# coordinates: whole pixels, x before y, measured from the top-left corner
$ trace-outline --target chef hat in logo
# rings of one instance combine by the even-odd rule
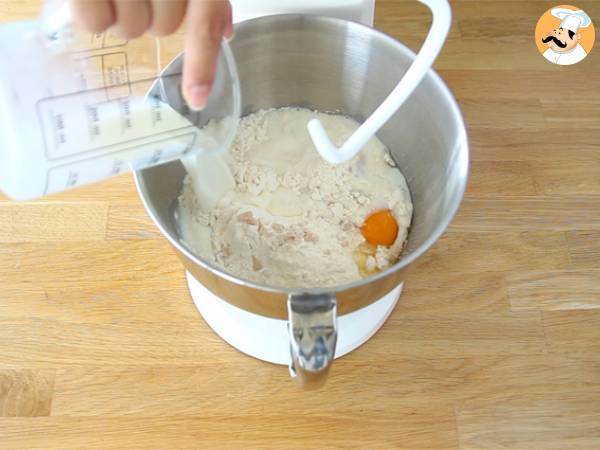
[[[551,10],[551,14],[555,17],[561,19],[560,27],[564,29],[569,30],[575,33],[579,30],[580,27],[584,28],[589,26],[591,23],[591,19],[584,11],[580,10],[573,11],[569,9],[563,8],[555,8]]]

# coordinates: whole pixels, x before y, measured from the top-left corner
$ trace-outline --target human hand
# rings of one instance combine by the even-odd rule
[[[229,0],[70,0],[72,10],[75,22],[90,32],[102,32],[110,28],[116,35],[130,40],[140,36],[147,31],[157,36],[164,36],[175,32],[185,19],[186,22],[185,46],[182,93],[191,108],[200,109],[205,106],[212,88],[221,41],[223,37],[230,39],[233,35],[232,12]]]

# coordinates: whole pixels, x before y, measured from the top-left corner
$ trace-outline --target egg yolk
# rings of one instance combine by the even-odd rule
[[[361,229],[361,233],[368,243],[374,245],[391,246],[396,240],[398,233],[398,225],[396,220],[390,210],[383,210],[374,213],[367,217]]]

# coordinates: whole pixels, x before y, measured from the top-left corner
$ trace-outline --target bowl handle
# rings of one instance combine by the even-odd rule
[[[308,129],[316,149],[325,160],[333,164],[339,164],[352,159],[398,110],[419,84],[430,68],[440,51],[447,37],[451,23],[451,9],[447,0],[418,0],[431,10],[433,17],[431,28],[419,53],[407,72],[389,95],[364,123],[354,132],[341,148],[337,148],[332,142],[322,124],[318,119],[311,120],[308,124]]]
[[[305,294],[291,294],[288,298],[288,311],[289,317],[288,326],[291,356],[290,373],[299,386],[305,389],[317,389],[325,383],[329,369],[334,359],[337,339],[337,302],[334,294],[321,294],[317,295]]]

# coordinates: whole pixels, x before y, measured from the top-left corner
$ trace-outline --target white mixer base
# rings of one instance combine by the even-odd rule
[[[289,365],[290,359],[287,325],[287,321],[263,317],[238,308],[218,298],[194,278],[191,274],[187,273],[188,286],[193,300],[202,317],[214,332],[236,349],[248,355],[264,361],[276,364]],[[354,350],[370,339],[382,326],[393,310],[399,299],[403,286],[401,285],[380,300],[362,309],[338,318],[338,338],[335,358],[340,357]]]

